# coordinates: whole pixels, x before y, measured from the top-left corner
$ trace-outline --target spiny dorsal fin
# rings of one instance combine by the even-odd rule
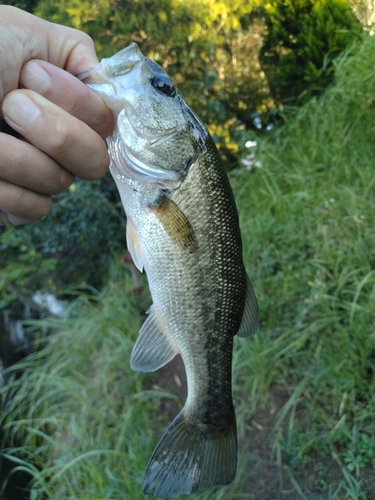
[[[153,211],[166,232],[173,242],[179,247],[184,250],[191,251],[189,252],[195,251],[198,245],[195,233],[190,223],[186,217],[176,204],[163,193],[159,197],[156,203],[151,205],[150,207]]]
[[[159,319],[156,314],[154,306],[151,306],[148,312],[149,315],[140,330],[139,335],[133,349],[130,362],[131,368],[135,371],[147,372],[156,370],[163,366],[172,359],[179,351],[173,346],[168,336],[163,330]]]
[[[254,335],[258,331],[259,327],[259,313],[258,306],[255,294],[252,285],[248,276],[247,277],[247,291],[244,311],[241,324],[239,330],[237,334],[240,337],[248,337]]]

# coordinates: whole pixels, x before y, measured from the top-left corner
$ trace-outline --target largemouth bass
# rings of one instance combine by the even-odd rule
[[[235,476],[237,457],[236,423],[231,390],[231,369],[233,338],[236,334],[244,338],[256,333],[259,323],[257,302],[243,264],[241,239],[237,212],[231,188],[216,147],[206,129],[178,92],[171,80],[161,67],[143,55],[136,44],[132,44],[79,77],[106,102],[116,115],[115,131],[107,140],[111,158],[110,170],[117,185],[127,217],[127,245],[136,266],[146,271],[153,302],[131,354],[131,369],[145,372],[158,370],[180,352],[185,366],[188,384],[188,396],[184,407],[171,424],[152,455],[145,473],[143,491],[162,498],[175,497],[230,483]]]

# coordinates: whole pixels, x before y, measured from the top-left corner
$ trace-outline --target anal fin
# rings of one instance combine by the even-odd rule
[[[252,285],[248,276],[247,277],[247,293],[246,295],[244,311],[241,324],[239,330],[236,334],[240,337],[248,337],[253,335],[258,332],[259,326],[259,311],[257,302],[255,294]]]
[[[147,372],[154,371],[163,366],[172,359],[179,351],[173,346],[169,337],[163,330],[154,308],[152,305],[148,311],[149,315],[140,330],[139,335],[132,351],[130,363],[131,367],[134,371],[138,371]]]

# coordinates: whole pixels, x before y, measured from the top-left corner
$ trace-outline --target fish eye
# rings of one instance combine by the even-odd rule
[[[169,97],[174,97],[176,93],[175,87],[174,86],[171,80],[165,75],[157,75],[151,80],[151,84],[155,89]]]

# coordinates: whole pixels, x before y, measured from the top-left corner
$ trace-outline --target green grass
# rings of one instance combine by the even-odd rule
[[[272,384],[280,384],[290,396],[280,413],[277,427],[283,426],[286,446],[299,464],[320,456],[341,459],[344,480],[347,472],[359,480],[364,469],[375,469],[375,221],[374,187],[375,179],[375,71],[373,63],[375,38],[368,37],[362,46],[346,54],[337,62],[336,83],[319,99],[311,102],[286,121],[286,125],[270,138],[259,143],[256,153],[263,165],[262,169],[244,174],[243,170],[234,178],[244,238],[245,257],[260,303],[262,331],[253,343],[242,343],[237,359],[244,408],[252,408]],[[242,374],[246,366],[250,372],[247,377]]]
[[[279,464],[281,482],[283,466],[287,464],[291,483],[301,498],[357,499],[366,498],[364,478],[375,470],[375,186],[375,72],[374,67],[375,37],[367,37],[362,45],[345,54],[336,64],[336,82],[321,97],[286,117],[286,124],[271,136],[258,141],[256,154],[263,167],[252,173],[242,168],[232,174],[243,234],[245,262],[255,287],[261,311],[261,332],[253,339],[236,339],[234,359],[234,385],[240,440],[246,443],[247,426],[260,407],[268,408],[275,386],[285,394],[284,404],[279,408],[273,431],[273,461]],[[30,498],[73,499],[142,499],[142,476],[148,460],[167,423],[158,408],[161,396],[149,391],[149,376],[131,372],[129,365],[130,353],[141,322],[140,316],[148,304],[124,295],[133,285],[125,270],[108,278],[110,284],[93,301],[81,296],[72,306],[65,318],[49,322],[55,333],[41,351],[26,359],[19,366],[24,374],[4,388],[3,426],[10,448],[4,452],[33,475]],[[247,480],[252,473],[247,466],[252,450],[250,441],[241,451],[239,473],[234,484],[227,488],[188,497],[192,499],[236,499],[252,497]],[[322,496],[311,497],[305,492],[300,476],[304,467],[313,467],[316,473],[316,489]]]
[[[166,416],[161,414],[159,406],[163,398],[174,395],[151,390],[148,375],[133,372],[129,367],[130,354],[142,321],[141,317],[150,302],[149,296],[143,300],[125,294],[134,286],[129,272],[123,268],[114,268],[107,289],[93,297],[81,296],[69,307],[64,318],[42,320],[53,332],[43,347],[13,368],[22,372],[21,377],[13,380],[2,390],[4,403],[0,422],[8,448],[1,446],[2,454],[31,476],[30,499],[64,500],[69,499],[143,499],[142,488],[143,475],[149,459],[167,424]],[[240,474],[234,484],[210,494],[192,495],[191,498],[225,500],[243,479]],[[41,322],[35,322],[36,328]]]
[[[147,402],[141,401],[143,375],[133,373],[129,366],[129,356],[140,325],[140,308],[130,299],[124,300],[128,277],[121,278],[122,289],[115,280],[102,294],[89,301],[84,296],[75,302],[64,319],[49,321],[50,325],[56,332],[42,350],[23,361],[18,367],[24,372],[21,380],[16,380],[7,387],[8,396],[3,413],[4,421],[3,428],[16,448],[11,454],[17,453],[17,445],[25,468],[29,468],[36,481],[32,488],[37,497],[44,491],[48,498],[101,497],[106,498],[117,497],[140,488],[141,475],[148,454],[152,451],[154,426]]]

